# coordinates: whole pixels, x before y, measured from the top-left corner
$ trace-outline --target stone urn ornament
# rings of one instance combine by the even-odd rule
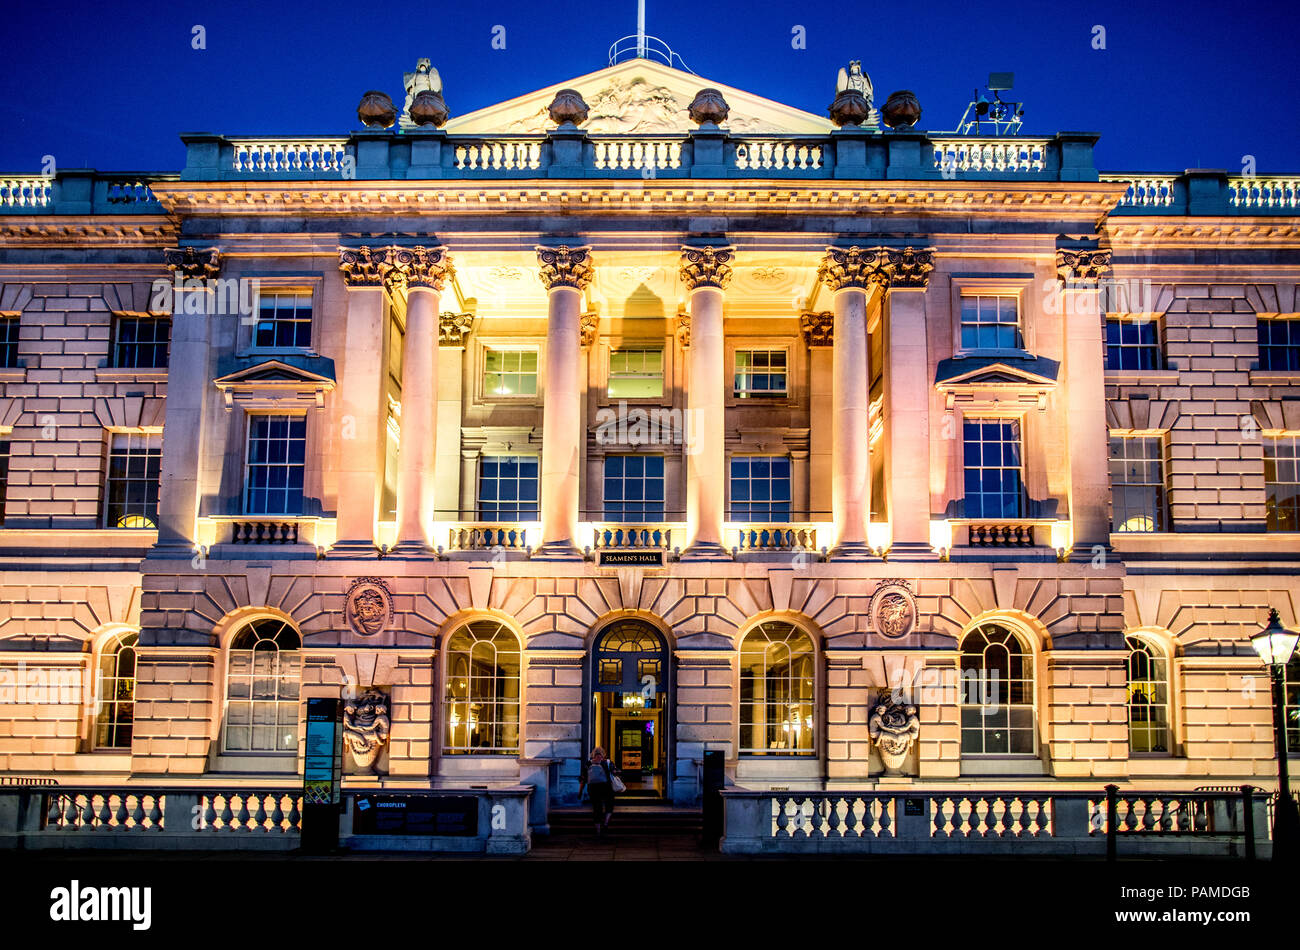
[[[869,719],[869,735],[876,745],[888,775],[899,775],[913,743],[919,734],[919,720],[916,707],[893,701],[891,697],[885,697],[874,708]]]
[[[871,105],[869,101],[860,91],[851,88],[839,92],[828,109],[829,116],[836,126],[842,128],[847,126],[855,128],[868,119],[871,113]]]
[[[357,693],[345,696],[344,704],[343,733],[344,742],[359,772],[363,774],[374,774],[376,764],[388,740],[390,732],[389,696],[379,689],[368,688]]]
[[[397,112],[391,97],[382,91],[371,90],[364,93],[362,98],[357,108],[358,119],[368,128],[375,129],[384,129],[392,127],[397,119]]]
[[[565,88],[558,91],[548,108],[548,112],[551,120],[561,127],[568,126],[575,127],[587,121],[589,114],[589,108],[582,96],[577,90]]]
[[[408,113],[415,126],[439,128],[445,124],[449,117],[449,111],[441,94],[431,90],[425,90],[417,93],[414,97]]]
[[[900,90],[891,93],[881,111],[881,118],[888,127],[900,130],[911,130],[921,118],[922,112],[918,99],[911,90]]]
[[[700,90],[688,107],[688,117],[702,127],[707,125],[715,126],[727,120],[729,113],[729,106],[721,92],[715,88],[709,87]]]

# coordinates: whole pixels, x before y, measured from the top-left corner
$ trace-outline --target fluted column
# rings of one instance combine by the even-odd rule
[[[1065,333],[1065,395],[1068,413],[1070,486],[1069,505],[1075,556],[1091,559],[1093,546],[1109,544],[1109,489],[1107,424],[1105,419],[1104,350],[1099,296],[1101,279],[1110,268],[1110,250],[1081,248],[1057,250],[1057,275],[1061,283]]]
[[[687,356],[687,503],[688,543],[682,554],[683,559],[707,560],[728,558],[722,535],[725,516],[725,384],[723,317],[724,290],[732,275],[730,264],[734,257],[733,248],[683,246],[681,253],[680,276],[690,296],[690,345]]]
[[[574,559],[582,557],[575,543],[579,511],[582,420],[581,407],[582,382],[580,343],[580,324],[583,291],[589,284],[594,274],[588,247],[538,247],[539,276],[548,292],[548,312],[541,476],[542,543],[533,556],[554,559]]]
[[[819,277],[833,292],[832,498],[835,544],[830,556],[848,560],[870,558],[867,531],[871,499],[868,392],[870,375],[867,324],[867,302],[874,287],[888,280],[882,268],[883,254],[874,250],[829,247],[819,270]]]
[[[890,558],[928,559],[934,556],[929,540],[930,502],[930,441],[929,408],[931,382],[926,333],[926,292],[933,265],[933,252],[908,248],[901,251],[886,251],[889,286],[886,298],[885,389],[886,486],[891,534]]]
[[[169,385],[165,411],[159,495],[157,548],[160,553],[189,557],[196,541],[203,449],[204,396],[212,378],[210,364],[210,335],[214,319],[207,313],[214,296],[196,290],[203,300],[204,314],[187,314],[174,300],[168,375]],[[214,279],[220,271],[220,252],[217,248],[201,249],[187,247],[164,250],[164,264],[173,274],[188,280]]]
[[[391,248],[340,248],[340,267],[347,290],[347,308],[344,339],[344,362],[338,388],[338,432],[340,440],[337,455],[337,539],[330,551],[331,556],[364,557],[375,556],[381,458],[380,441],[384,282],[390,270]]]
[[[426,556],[432,553],[430,535],[434,514],[438,381],[439,304],[443,282],[455,272],[444,248],[416,247],[395,251],[393,264],[407,286],[407,314],[403,348],[401,438],[399,446],[397,488],[397,537],[395,553],[405,556]]]

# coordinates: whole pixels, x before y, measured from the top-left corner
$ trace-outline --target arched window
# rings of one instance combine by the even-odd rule
[[[815,652],[812,639],[800,628],[785,622],[768,622],[759,625],[745,636],[740,650],[740,752],[745,755],[811,756],[816,754],[814,739],[815,677]]]
[[[444,705],[445,735],[443,750],[445,754],[518,754],[521,682],[521,650],[519,640],[511,630],[497,621],[474,621],[459,629],[448,639],[445,651],[445,678]]]
[[[1033,754],[1036,750],[1036,718],[1034,702],[1034,659],[1032,653],[1011,629],[996,623],[986,623],[967,633],[961,642],[961,750],[963,754]]]
[[[136,651],[139,635],[133,631],[113,634],[103,645],[100,655],[96,689],[97,707],[95,745],[99,748],[131,748],[134,696],[136,677]]]
[[[1127,665],[1127,680],[1130,753],[1166,753],[1170,751],[1169,736],[1168,683],[1167,662],[1163,653],[1146,641],[1135,636],[1126,636],[1125,640],[1129,650]]]
[[[264,618],[247,623],[232,639],[228,653],[226,722],[224,749],[228,752],[257,752],[296,753],[298,744],[299,692],[301,669],[300,636],[289,623],[272,618]]]
[[[1285,667],[1283,688],[1284,694],[1284,717],[1288,756],[1300,755],[1300,653],[1296,653]]]

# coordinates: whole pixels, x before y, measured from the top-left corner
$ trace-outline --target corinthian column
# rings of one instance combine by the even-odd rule
[[[394,552],[403,556],[420,556],[432,553],[429,537],[434,514],[438,379],[439,304],[443,282],[455,272],[444,248],[415,247],[394,251],[393,264],[404,280],[407,288],[407,314],[403,350],[401,436],[398,455],[397,510],[398,533]]]
[[[890,558],[929,559],[934,556],[929,541],[930,499],[930,441],[929,408],[931,382],[926,333],[926,292],[933,265],[933,252],[910,248],[886,251],[889,286],[886,298],[885,389],[886,486],[891,533]]]
[[[687,504],[688,544],[682,555],[683,559],[714,560],[728,557],[722,542],[725,493],[725,384],[723,318],[724,289],[732,276],[733,248],[683,246],[681,253],[680,276],[690,296],[690,345],[687,358]]]
[[[214,295],[198,290],[204,302],[204,312],[198,315],[188,314],[174,301],[168,375],[170,382],[165,411],[158,513],[159,518],[157,549],[189,558],[195,544],[200,490],[200,461],[203,457],[203,404],[210,378],[210,340],[213,318],[209,311]],[[216,277],[220,269],[220,252],[217,248],[201,249],[188,247],[164,250],[164,264],[175,275],[188,280],[204,280]]]
[[[334,556],[367,557],[376,555],[376,526],[379,498],[378,487],[381,470],[380,425],[384,283],[390,269],[391,248],[340,248],[340,267],[347,290],[343,369],[340,379],[337,423],[340,438],[337,459],[337,539],[329,554]]]
[[[869,405],[868,396],[870,374],[866,310],[872,287],[887,282],[882,251],[829,247],[819,269],[818,277],[833,291],[832,422],[832,510],[836,542],[830,556],[845,559],[865,559],[872,555],[866,538],[870,507]]]
[[[1104,353],[1099,295],[1101,279],[1110,268],[1111,251],[1087,248],[1069,249],[1057,249],[1057,270],[1062,289],[1064,313],[1066,402],[1069,421],[1070,516],[1075,550],[1080,558],[1092,558],[1094,546],[1109,544],[1109,509],[1108,438],[1105,416]]]
[[[582,386],[580,336],[582,293],[594,276],[589,247],[538,247],[539,277],[548,291],[548,314],[541,478],[542,543],[533,556],[554,559],[576,559],[582,557],[574,541],[578,522],[582,423]]]

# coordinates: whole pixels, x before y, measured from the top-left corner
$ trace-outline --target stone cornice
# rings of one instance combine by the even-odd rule
[[[1139,246],[1145,250],[1157,245],[1163,248],[1194,248],[1207,247],[1237,249],[1264,247],[1300,247],[1300,218],[1245,219],[1163,218],[1125,216],[1108,218],[1101,227],[1114,251],[1123,246]]]
[[[594,271],[589,247],[572,247],[565,244],[556,247],[536,246],[539,265],[539,278],[548,291],[560,287],[572,287],[582,291],[589,285],[594,275]]]
[[[352,214],[442,215],[555,212],[627,215],[628,211],[706,213],[815,211],[825,213],[867,211],[951,214],[998,213],[1057,221],[1063,216],[1100,219],[1114,209],[1122,187],[1103,183],[927,181],[846,184],[822,181],[746,182],[701,179],[596,183],[556,179],[540,184],[535,180],[490,182],[443,181],[432,187],[426,182],[366,181],[161,183],[154,189],[160,202],[173,214],[329,215]]]
[[[168,218],[149,216],[133,216],[126,218],[90,217],[27,217],[5,216],[0,219],[0,246],[22,246],[94,248],[105,247],[174,245],[179,235],[179,228]]]
[[[703,287],[725,288],[731,279],[732,273],[731,263],[734,259],[734,247],[695,246],[685,245],[681,249],[679,275],[688,291]]]
[[[168,270],[187,279],[207,279],[214,278],[219,274],[221,266],[221,252],[217,247],[199,248],[183,247],[163,249],[163,263]]]

